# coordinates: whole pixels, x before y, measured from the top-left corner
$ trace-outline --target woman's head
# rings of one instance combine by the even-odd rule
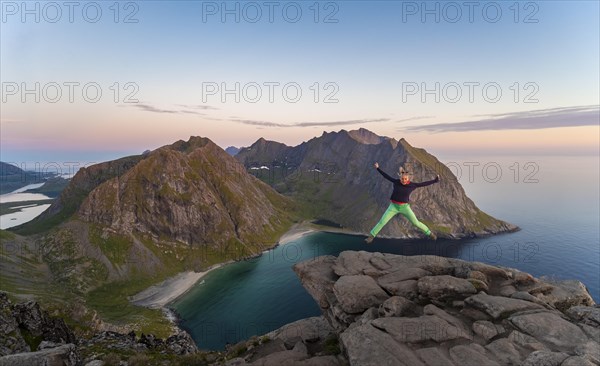
[[[403,167],[400,167],[399,171],[400,181],[403,185],[410,183],[410,180],[411,176],[409,172],[404,170]]]

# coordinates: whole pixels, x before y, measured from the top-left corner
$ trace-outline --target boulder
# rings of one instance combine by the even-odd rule
[[[484,293],[479,293],[479,294],[471,296],[465,299],[465,304],[473,307],[486,313],[495,319],[504,318],[515,312],[529,310],[544,309],[542,306],[528,301],[497,296],[488,295]]]
[[[399,296],[393,296],[382,303],[379,309],[379,315],[386,317],[394,316],[398,317],[405,316],[412,316],[416,315],[417,311],[417,306],[411,301]]]
[[[448,275],[441,275],[437,276],[425,276],[420,278],[417,284],[420,297],[432,300],[444,301],[447,300],[462,299],[472,294],[478,293],[476,289],[470,281],[465,279],[455,277]]]
[[[0,357],[0,366],[75,366],[80,364],[80,358],[76,346],[73,344],[66,344],[58,347],[45,349],[34,352],[26,352]]]
[[[340,277],[335,283],[333,287],[333,291],[344,312],[352,314],[361,313],[370,307],[379,305],[390,297],[376,282],[372,277],[364,275],[349,275]]]
[[[510,317],[509,321],[522,332],[530,335],[539,341],[556,350],[572,351],[579,345],[587,342],[588,338],[582,330],[577,326],[554,313],[545,311],[541,312],[524,314],[516,314]]]

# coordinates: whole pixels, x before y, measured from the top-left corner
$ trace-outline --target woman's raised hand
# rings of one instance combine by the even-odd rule
[[[376,162],[375,161],[374,166],[376,169],[380,167],[379,166],[378,162]]]

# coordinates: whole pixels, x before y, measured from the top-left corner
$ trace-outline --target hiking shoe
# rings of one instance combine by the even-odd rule
[[[429,236],[430,239],[435,241],[436,239],[437,241],[437,237],[435,233],[433,232],[431,232]]]
[[[365,241],[367,244],[371,244],[373,242],[374,238],[372,235],[369,235],[365,240]]]

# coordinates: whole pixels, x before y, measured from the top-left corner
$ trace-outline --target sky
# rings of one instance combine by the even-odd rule
[[[0,160],[9,162],[62,161],[100,162],[153,149],[194,136],[206,136],[222,147],[250,145],[261,137],[294,146],[326,132],[365,128],[379,135],[405,140],[434,154],[509,155],[598,155],[600,140],[600,36],[599,1],[458,1],[283,1],[121,1],[74,2],[1,1],[0,46],[0,78],[2,86],[0,121]]]

